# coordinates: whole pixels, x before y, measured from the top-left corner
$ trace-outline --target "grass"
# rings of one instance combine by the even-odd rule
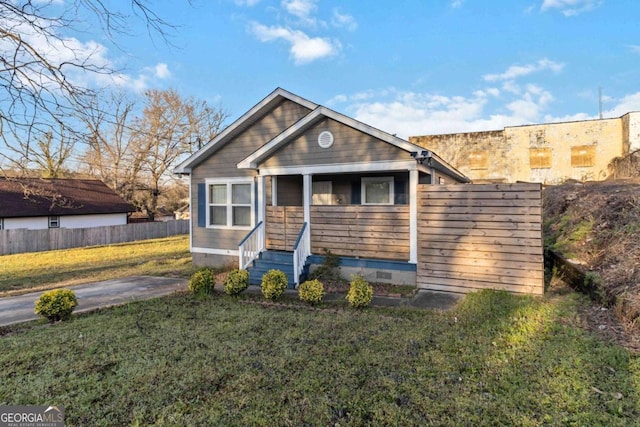
[[[161,275],[187,277],[193,272],[187,235],[149,240],[106,246],[0,256],[0,296],[42,290],[94,281],[105,280],[133,275]]]
[[[188,294],[147,301],[74,317],[73,321],[50,326],[34,323],[8,329],[0,339],[0,364],[4,376],[0,384],[0,404],[64,404],[67,426],[106,425],[424,425],[454,426],[465,425],[596,425],[619,426],[635,424],[640,416],[640,359],[621,347],[604,343],[578,326],[578,307],[586,301],[575,293],[540,298],[515,296],[502,292],[485,291],[467,296],[454,310],[447,312],[401,309],[377,309],[353,310],[339,304],[313,310],[289,300],[284,307],[248,304],[246,299],[223,296],[196,299]]]

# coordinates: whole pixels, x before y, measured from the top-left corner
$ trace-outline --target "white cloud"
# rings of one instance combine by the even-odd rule
[[[332,21],[331,21],[334,26],[340,28],[345,28],[350,31],[355,31],[358,25],[354,17],[350,15],[346,14],[342,14],[338,9],[334,9],[333,12]]]
[[[150,75],[142,73],[135,77],[130,75],[121,73],[111,75],[107,76],[103,79],[105,84],[110,84],[120,88],[127,89],[132,91],[136,93],[141,93],[149,88],[149,83]]]
[[[157,78],[162,79],[166,79],[171,77],[171,73],[168,68],[168,65],[165,63],[158,63],[154,68],[154,73]]]
[[[469,96],[446,96],[441,94],[400,91],[393,88],[377,91],[366,91],[348,95],[342,94],[330,99],[331,103],[345,104],[345,108],[354,118],[405,138],[414,135],[454,133],[502,129],[507,126],[511,126],[541,122],[545,118],[544,113],[554,99],[551,93],[538,85],[529,84],[522,87],[519,94],[505,93],[494,87],[489,87],[475,91]],[[496,101],[502,102],[502,107],[495,105]]]
[[[170,78],[172,74],[165,63],[159,63],[152,67],[144,67],[141,72],[134,76],[134,75],[122,73],[116,73],[99,76],[99,83],[104,86],[113,86],[132,91],[136,93],[141,93],[148,89],[152,83],[157,82],[160,80],[165,80]]]
[[[616,105],[610,109],[602,113],[606,117],[619,117],[631,111],[640,111],[640,91],[635,93],[626,95],[620,99]]]
[[[82,41],[74,37],[66,37],[60,34],[56,34],[52,37],[46,37],[33,30],[31,26],[22,23],[0,18],[0,25],[10,27],[21,35],[22,39],[27,43],[51,65],[60,67],[65,76],[72,84],[89,88],[115,86],[138,92],[148,89],[148,81],[169,78],[171,74],[166,64],[160,63],[152,67],[146,67],[136,76],[127,74],[118,70],[118,59],[110,56],[107,47],[93,40]],[[32,67],[32,74],[28,77],[40,82],[44,86],[54,87],[58,86],[47,73],[43,73],[40,69]],[[0,41],[0,50],[7,47]],[[31,60],[25,56],[24,61]]]
[[[548,70],[550,70],[556,73],[562,71],[564,64],[553,61],[546,58],[543,58],[535,63],[523,65],[511,65],[505,72],[497,74],[488,74],[483,76],[484,81],[495,81],[512,80],[537,72]]]
[[[254,22],[251,25],[250,31],[261,41],[266,42],[282,39],[290,44],[290,53],[297,65],[309,63],[319,59],[336,55],[341,49],[341,45],[338,41],[334,41],[326,38],[314,37],[310,37],[302,31],[276,26],[270,27]]]
[[[546,11],[552,9],[558,10],[565,16],[574,16],[584,12],[590,11],[596,8],[602,4],[602,0],[544,0],[541,6],[541,11]]]
[[[330,106],[339,103],[344,103],[348,101],[348,96],[344,94],[338,94],[333,97],[326,102],[326,104]]]
[[[463,5],[464,1],[465,0],[452,0],[450,4],[452,8],[459,8]]]
[[[290,14],[295,16],[303,20],[308,20],[313,12],[317,9],[316,2],[315,0],[283,0],[281,4],[284,9]]]
[[[640,45],[627,45],[628,48],[634,53],[639,53],[640,55]]]

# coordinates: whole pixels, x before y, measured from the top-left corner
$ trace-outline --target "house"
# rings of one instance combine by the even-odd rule
[[[435,150],[445,159],[476,183],[485,182],[533,182],[547,184],[558,184],[568,179],[581,180],[603,180],[611,175],[609,165],[613,159],[640,150],[640,112],[630,112],[618,118],[566,122],[507,127],[502,130],[435,135],[411,136],[408,141],[431,150]]]
[[[184,204],[177,209],[174,213],[175,217],[175,220],[189,220],[190,218],[190,207],[188,199],[187,199]]]
[[[238,261],[240,267],[250,269],[251,283],[258,283],[262,272],[275,266],[287,272],[292,284],[297,284],[307,264],[312,268],[322,262],[325,250],[340,256],[342,273],[348,278],[350,273],[362,273],[370,279],[395,283],[415,283],[418,246],[418,214],[417,189],[419,184],[447,184],[468,182],[467,178],[435,153],[282,89],[278,88],[261,101],[175,169],[178,174],[189,175],[191,202],[191,249],[194,265],[215,266]]]
[[[50,179],[28,178],[0,178],[0,229],[83,228],[127,224],[127,215],[134,210],[132,206],[125,202],[121,197],[99,180],[83,179]]]

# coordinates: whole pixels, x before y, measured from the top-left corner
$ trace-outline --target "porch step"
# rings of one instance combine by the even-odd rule
[[[283,271],[287,276],[289,288],[294,288],[293,257],[293,252],[275,251],[264,251],[253,263],[253,265],[248,267],[249,275],[249,285],[260,285],[264,274],[271,269],[275,269]],[[308,274],[308,262],[304,268],[300,278],[301,281],[305,280]]]

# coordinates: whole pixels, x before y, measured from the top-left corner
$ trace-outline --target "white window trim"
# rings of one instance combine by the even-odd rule
[[[395,200],[394,187],[394,176],[388,176],[386,177],[365,177],[361,178],[361,205],[394,205]],[[389,203],[366,203],[366,183],[372,183],[385,182],[389,182]]]
[[[56,215],[53,215],[48,217],[48,228],[60,228],[60,216]],[[54,226],[52,226],[52,219],[53,219],[55,218],[56,225]]]
[[[206,228],[215,229],[252,230],[255,226],[255,184],[252,178],[224,178],[220,179],[205,179],[206,189]],[[249,226],[233,226],[233,209],[228,209],[233,206],[232,201],[232,184],[250,184],[251,188],[251,199],[250,212],[251,222]],[[210,222],[210,185],[218,185],[221,184],[226,184],[227,188],[227,225],[211,225]]]

